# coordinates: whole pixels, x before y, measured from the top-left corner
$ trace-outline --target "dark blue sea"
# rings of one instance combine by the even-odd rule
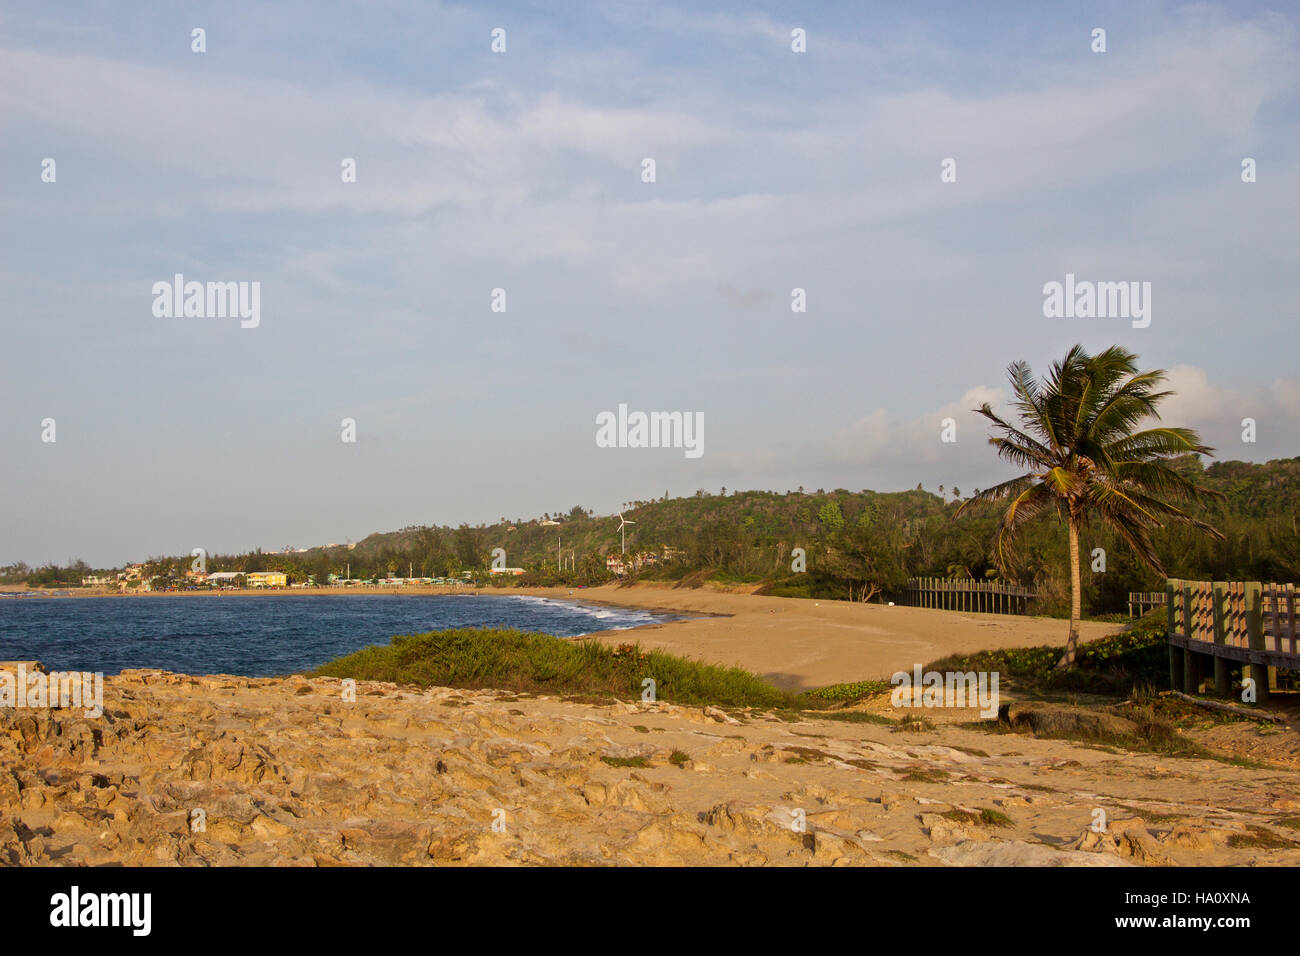
[[[120,597],[64,599],[0,599],[0,660],[40,660],[48,669],[115,672],[128,668],[155,668],[193,674],[224,673],[245,676],[274,676],[312,669],[332,659],[372,644],[387,644],[391,636],[457,627],[509,627],[561,636],[575,636],[599,630],[629,628],[678,617],[646,611],[527,596],[467,595],[211,595],[166,597]]]

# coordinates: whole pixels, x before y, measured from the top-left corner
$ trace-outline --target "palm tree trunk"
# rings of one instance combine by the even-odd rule
[[[1079,553],[1079,526],[1077,518],[1071,516],[1069,520],[1069,545],[1071,572],[1071,607],[1069,632],[1065,650],[1057,665],[1057,669],[1066,669],[1073,666],[1076,662],[1079,625],[1081,614],[1081,571]]]

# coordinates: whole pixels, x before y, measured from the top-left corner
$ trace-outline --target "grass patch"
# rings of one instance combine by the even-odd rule
[[[898,722],[894,719],[880,714],[860,711],[828,711],[824,712],[803,712],[802,719],[832,720],[850,723],[864,723],[882,725],[893,725]]]
[[[1027,732],[1038,738],[1066,740],[1084,748],[1114,755],[1127,751],[1154,753],[1169,757],[1213,760],[1225,764],[1251,770],[1277,769],[1269,764],[1245,757],[1212,750],[1181,734],[1179,728],[1190,723],[1179,716],[1188,705],[1175,699],[1159,698],[1142,703],[1130,702],[1130,706],[1106,706],[1092,709],[1044,706],[1042,711],[1016,714],[1010,722],[1004,717],[1000,720],[962,726],[995,734],[1018,734]],[[1199,726],[1200,713],[1196,712],[1190,722],[1194,726]],[[1147,779],[1164,779],[1162,774],[1149,773]],[[1056,767],[1078,766],[1077,762],[1069,761]],[[1003,756],[1022,756],[1018,753],[1007,752]]]
[[[649,766],[648,761],[643,757],[638,756],[634,757],[620,757],[600,756],[601,761],[613,767],[626,768],[645,768]]]
[[[1145,822],[1160,825],[1172,823],[1183,819],[1188,815],[1184,813],[1169,813],[1152,810],[1125,804],[1119,806],[1139,817]]]
[[[1258,825],[1248,825],[1246,834],[1234,834],[1227,839],[1228,846],[1235,848],[1262,849],[1290,849],[1300,845],[1295,841],[1278,836],[1266,828]]]
[[[1157,702],[1129,702],[1129,706],[1109,706],[1086,708],[1052,704],[1028,704],[1005,709],[999,720],[984,728],[995,733],[1029,733],[1038,738],[1066,740],[1087,748],[1115,754],[1117,749],[1161,754],[1172,757],[1223,759],[1182,734],[1177,725]]]
[[[1014,824],[1009,817],[995,810],[989,809],[982,809],[978,812],[954,809],[940,814],[944,819],[963,824],[987,827],[1010,827]]]
[[[928,719],[920,715],[909,713],[902,717],[893,728],[893,732],[933,732],[936,728]]]
[[[998,811],[991,809],[981,809],[979,816],[981,825],[997,827],[1011,827],[1014,825],[1012,820],[1006,815]]]
[[[1020,690],[1047,694],[1071,692],[1126,697],[1137,689],[1164,685],[1168,679],[1167,610],[1157,607],[1124,630],[1095,641],[1080,645],[1076,668],[1059,672],[1054,667],[1064,651],[1064,645],[987,651],[971,655],[954,655],[929,663],[925,671],[998,672],[1001,681],[1012,680]]]
[[[783,747],[781,752],[787,754],[795,754],[795,758],[788,759],[784,761],[788,763],[797,762],[807,762],[815,760],[831,760],[836,759],[833,755],[814,748],[797,746],[795,747]]]
[[[1218,754],[1211,753],[1209,757],[1243,769],[1260,770],[1276,769],[1267,763],[1254,760],[1246,757],[1234,756],[1224,757]]]
[[[928,782],[933,783],[947,781],[951,775],[948,771],[935,768],[915,768],[902,775],[902,781],[919,782]]]
[[[668,759],[671,764],[678,767],[682,767],[691,759],[687,753],[679,749],[674,749],[671,753]]]
[[[1259,726],[1247,716],[1202,708],[1180,698],[1169,696],[1154,696],[1146,697],[1139,695],[1136,699],[1138,703],[1149,706],[1154,714],[1184,729],[1199,729],[1226,724],[1245,724]]]
[[[782,584],[765,586],[755,593],[769,596],[806,599],[811,599],[813,595],[810,586],[796,586]]]
[[[890,692],[892,686],[886,681],[859,681],[832,685],[801,693],[800,698],[802,706],[811,709],[855,702]]]
[[[594,641],[573,642],[512,629],[462,628],[393,637],[388,645],[373,645],[320,666],[312,675],[372,681],[386,681],[423,687],[440,686],[473,689],[493,688],[561,696],[581,702],[608,703],[611,699],[640,700],[642,679],[654,678],[657,698],[681,704],[737,707],[790,708],[795,696],[770,685],[740,668],[711,665],[656,651],[643,652],[634,644],[630,650],[616,650]]]

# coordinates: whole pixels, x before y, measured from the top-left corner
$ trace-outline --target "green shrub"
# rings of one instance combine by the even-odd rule
[[[891,692],[891,685],[884,681],[860,681],[848,683],[831,685],[804,692],[802,702],[805,707],[814,707],[824,703],[854,702],[869,697]]]
[[[795,698],[739,668],[707,664],[656,651],[643,651],[638,644],[627,644],[612,648],[594,641],[574,641],[511,629],[462,628],[393,637],[388,646],[373,645],[320,666],[313,675],[389,682],[426,687],[490,688],[564,696],[607,697],[638,701],[645,677],[655,680],[656,698],[684,704],[777,708],[791,707]]]
[[[954,655],[932,662],[925,667],[926,671],[997,672],[1002,680],[1013,679],[1026,689],[1045,691],[1090,693],[1124,697],[1146,686],[1160,686],[1168,680],[1168,657],[1166,631],[1167,611],[1157,607],[1125,630],[1095,641],[1080,644],[1076,668],[1064,671],[1055,670],[1063,651],[1063,645],[986,651],[970,655]]]

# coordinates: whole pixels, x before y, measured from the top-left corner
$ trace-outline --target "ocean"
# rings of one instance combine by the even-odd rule
[[[507,627],[568,637],[609,629],[625,629],[681,617],[677,615],[530,596],[474,595],[209,595],[163,597],[0,600],[0,660],[39,660],[50,670],[100,671],[110,675],[129,668],[153,668],[193,674],[225,673],[252,677],[281,675],[310,669],[370,644],[387,644],[391,636],[460,627]]]

